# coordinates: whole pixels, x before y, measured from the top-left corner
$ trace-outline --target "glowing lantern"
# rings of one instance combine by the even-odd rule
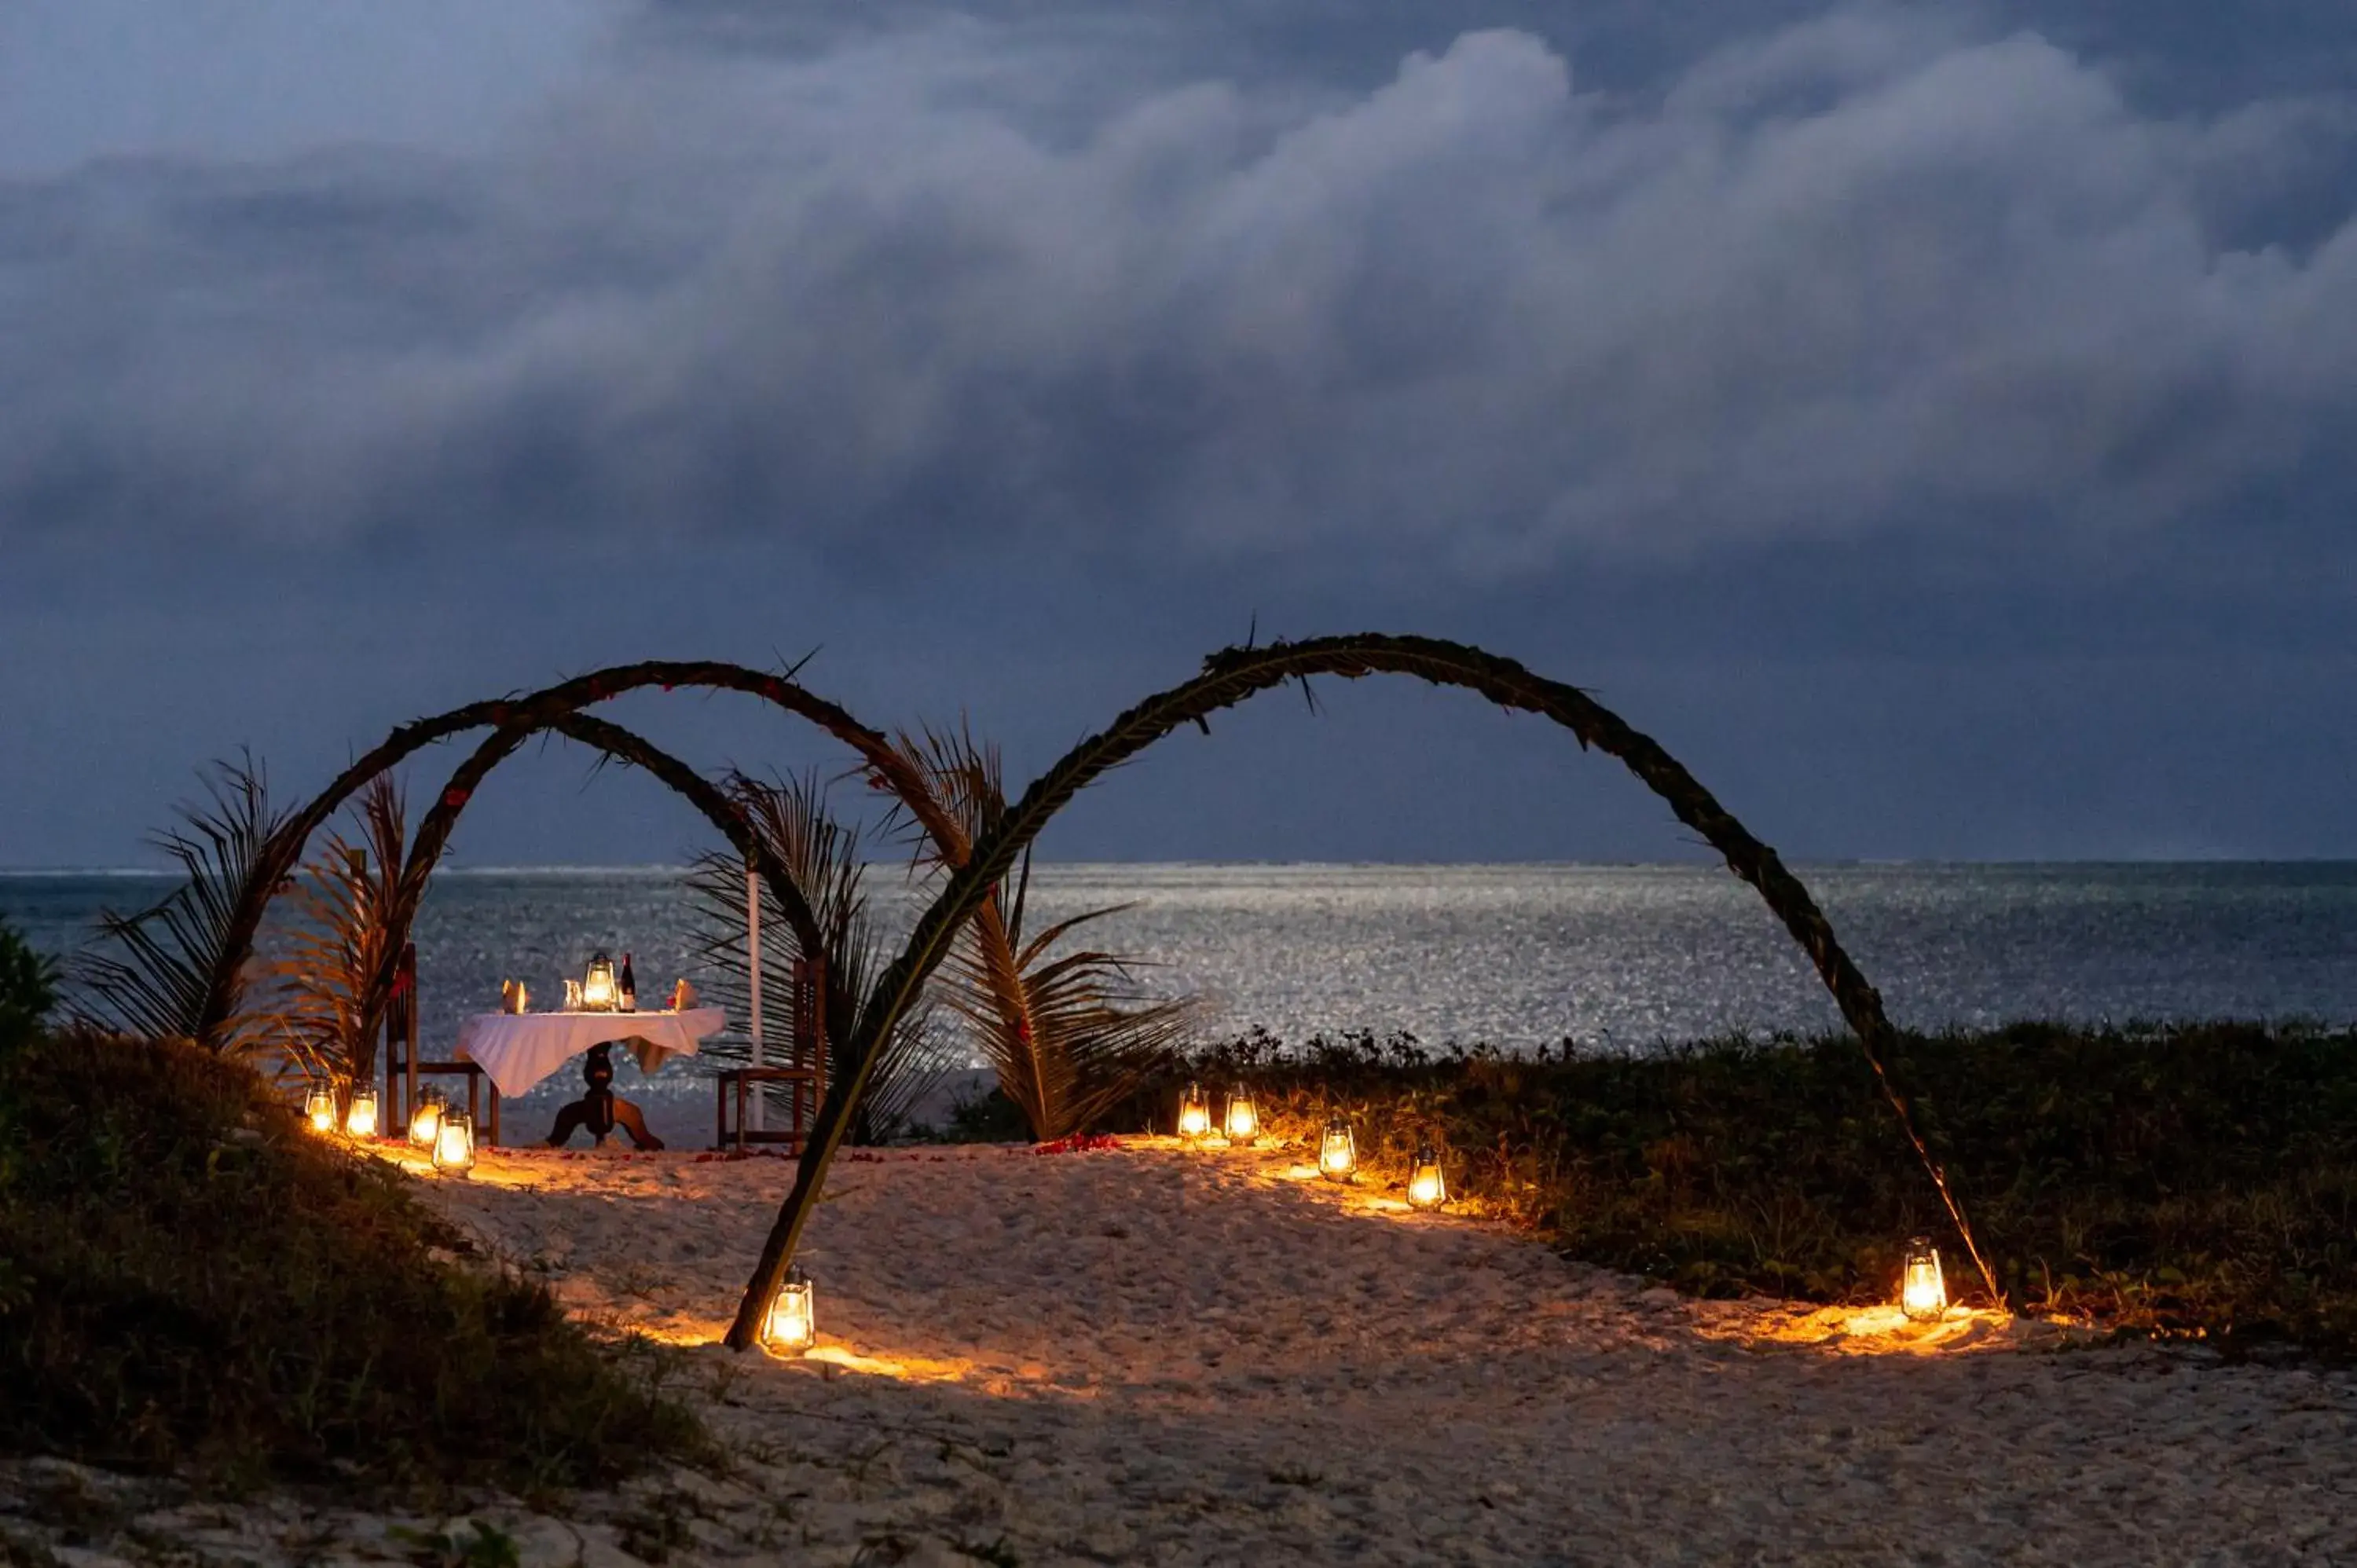
[[[1256,1140],[1260,1126],[1255,1105],[1248,1090],[1240,1086],[1232,1090],[1223,1124],[1226,1141],[1232,1146],[1249,1146]]]
[[[429,1086],[424,1092],[409,1123],[408,1133],[410,1143],[418,1147],[429,1150],[435,1148],[445,1111],[445,1102],[440,1090]]]
[[[1437,1152],[1429,1143],[1419,1145],[1415,1156],[1407,1187],[1407,1200],[1411,1207],[1420,1210],[1436,1210],[1447,1202],[1448,1196],[1445,1179]]]
[[[313,1131],[322,1133],[331,1133],[335,1129],[337,1114],[333,1090],[326,1085],[317,1085],[309,1090],[306,1100],[305,1115]]]
[[[581,1006],[584,1010],[593,1012],[610,1012],[616,1009],[618,996],[614,964],[607,953],[599,950],[589,961],[582,986]]]
[[[815,1344],[814,1287],[799,1265],[790,1268],[769,1313],[762,1334],[763,1347],[776,1354],[800,1356]]]
[[[378,1095],[373,1087],[356,1090],[353,1093],[345,1123],[347,1133],[354,1138],[373,1138],[377,1135],[379,1116]]]
[[[1178,1136],[1187,1140],[1199,1141],[1208,1136],[1211,1123],[1208,1103],[1198,1084],[1189,1082],[1180,1102],[1177,1124]]]
[[[464,1174],[476,1163],[470,1115],[463,1112],[446,1110],[439,1121],[433,1147],[432,1164],[438,1172]]]
[[[1900,1308],[1907,1318],[1918,1322],[1934,1321],[1944,1316],[1948,1304],[1939,1253],[1927,1238],[1916,1237],[1910,1241],[1905,1253],[1900,1294]]]
[[[1356,1166],[1355,1144],[1351,1130],[1347,1122],[1340,1118],[1330,1119],[1321,1138],[1318,1160],[1319,1173],[1328,1179],[1338,1182],[1352,1180]]]

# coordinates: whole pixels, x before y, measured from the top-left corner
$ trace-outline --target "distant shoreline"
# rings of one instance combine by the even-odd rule
[[[1218,859],[1187,860],[1040,859],[1039,866],[1054,870],[1117,869],[1126,871],[1158,869],[1332,870],[1669,870],[1717,869],[1717,859],[1700,852],[1684,859],[1481,860],[1300,860]],[[1787,858],[1786,865],[1801,869],[1937,871],[1942,870],[2119,870],[2275,868],[2357,868],[2357,857],[2266,857],[1978,859],[1860,857],[1857,858]],[[563,864],[457,865],[436,867],[436,876],[580,876],[679,875],[691,868],[678,862],[620,865]],[[139,880],[177,878],[178,873],[159,867],[115,866],[0,867],[0,879],[73,878]],[[898,860],[879,860],[869,865],[898,865]]]

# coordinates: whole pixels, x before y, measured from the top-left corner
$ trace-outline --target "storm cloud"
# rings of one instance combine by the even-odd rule
[[[345,145],[262,159],[114,158],[7,184],[0,197],[0,280],[16,362],[0,411],[0,525],[12,536],[161,530],[302,542],[482,528],[814,535],[856,552],[951,539],[1049,540],[1094,553],[1306,558],[1399,547],[1476,581],[1579,557],[1692,553],[1723,543],[1918,531],[2115,532],[2201,521],[2300,474],[2347,494],[2339,454],[2357,433],[2357,236],[2341,184],[2356,124],[2343,102],[2294,96],[2197,115],[2139,109],[2107,71],[2029,31],[1979,34],[1921,11],[1843,11],[1724,43],[1641,93],[1582,91],[1577,59],[1528,31],[1464,31],[1358,91],[1318,81],[1176,81],[1133,35],[941,20],[794,52],[724,55],[619,29],[585,76],[469,151]]]
[[[812,679],[878,723],[972,716],[1021,773],[1228,640],[1372,627],[1469,638],[1600,690],[1794,854],[1975,856],[2351,854],[2357,602],[2357,36],[2343,0],[2283,0],[2244,11],[2142,0],[1981,0],[1970,5],[1260,0],[1250,5],[1009,0],[839,7],[784,0],[319,0],[158,12],[136,0],[32,0],[0,12],[0,865],[121,862],[188,786],[190,766],[249,742],[296,789],[406,716],[602,663],[662,653],[781,662],[824,646]],[[1060,822],[1054,853],[1121,856],[1649,856],[1680,849],[1649,802],[1566,771],[1560,739],[1441,703],[1353,690],[1244,715],[1169,748]],[[475,859],[571,859],[594,842],[662,859],[701,830],[621,778],[549,811],[552,753],[468,820]],[[626,713],[700,765],[823,762],[725,707]]]

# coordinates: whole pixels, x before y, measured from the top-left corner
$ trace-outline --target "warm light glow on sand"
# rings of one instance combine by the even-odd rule
[[[822,1363],[848,1371],[889,1378],[905,1382],[952,1382],[970,1380],[975,1364],[964,1359],[933,1359],[908,1354],[867,1357],[842,1345],[822,1343],[797,1359],[802,1361]]]
[[[2015,1347],[2029,1339],[2057,1338],[2067,1333],[2067,1326],[2024,1318],[1996,1309],[1951,1306],[1934,1321],[1911,1321],[1895,1303],[1857,1307],[1765,1307],[1736,1303],[1740,1310],[1698,1316],[1695,1331],[1706,1338],[1818,1348],[1844,1355],[1926,1355]]]

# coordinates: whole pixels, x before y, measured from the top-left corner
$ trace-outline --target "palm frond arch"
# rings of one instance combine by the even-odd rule
[[[418,832],[421,848],[431,832],[443,843],[476,784],[534,732],[563,730],[641,767],[685,795],[741,848],[753,835],[731,806],[719,817],[709,807],[721,795],[715,786],[630,733],[582,714],[582,709],[632,691],[651,687],[732,691],[754,695],[816,725],[858,753],[871,786],[896,796],[929,832],[945,827],[907,764],[884,736],[789,678],[725,662],[654,660],[600,670],[533,693],[477,703],[396,727],[381,744],[351,763],[323,791],[276,826],[238,897],[229,940],[220,955],[195,1037],[207,1044],[222,1035],[235,1006],[237,975],[249,960],[269,903],[297,865],[310,837],[366,783],[426,746],[480,727],[495,731],[461,767]],[[765,854],[756,863],[790,920],[809,915],[784,869]],[[419,891],[433,863],[414,852],[404,869],[404,908],[414,913],[415,899],[407,886],[414,875]]]
[[[1929,1176],[1993,1299],[2002,1295],[1944,1173],[1923,1143],[1883,1059],[1893,1035],[1878,993],[1850,959],[1804,885],[1666,750],[1581,691],[1476,647],[1436,639],[1369,633],[1223,650],[1210,656],[1198,677],[1144,699],[1078,745],[1035,779],[954,872],[861,1010],[852,1046],[856,1070],[833,1084],[726,1339],[736,1349],[753,1346],[863,1090],[881,1041],[947,953],[952,937],[1054,814],[1097,777],[1189,723],[1209,730],[1208,717],[1266,691],[1318,674],[1354,679],[1398,673],[1472,692],[1507,711],[1538,714],[1570,730],[1582,746],[1617,758],[1719,853],[1734,874],[1753,887],[1808,957],[1855,1035],[1889,1106]]]

